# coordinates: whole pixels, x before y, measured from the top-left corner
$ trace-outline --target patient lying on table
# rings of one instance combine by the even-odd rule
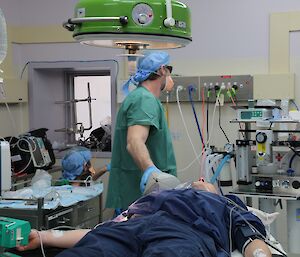
[[[104,223],[92,230],[54,231],[49,230],[40,232],[33,230],[30,235],[30,243],[24,247],[18,247],[20,251],[38,248],[42,239],[43,246],[68,248],[56,256],[61,257],[100,257],[105,256],[112,257],[156,257],[160,256],[169,257],[220,257],[231,256],[231,251],[238,249],[245,257],[272,257],[271,253],[263,239],[266,234],[263,224],[256,216],[246,210],[246,206],[235,196],[219,196],[212,185],[202,181],[192,183],[192,188],[167,190],[159,192],[154,192],[141,198],[131,205],[127,212],[127,221],[121,222],[111,221]]]

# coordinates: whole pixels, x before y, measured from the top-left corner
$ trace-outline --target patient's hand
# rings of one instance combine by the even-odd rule
[[[202,190],[218,194],[217,190],[216,189],[213,184],[205,182],[205,181],[200,180],[200,181],[193,182],[192,185],[193,188],[198,190]]]
[[[38,233],[40,232],[36,231],[38,230],[32,229],[29,235],[29,240],[28,245],[24,246],[18,246],[17,249],[19,251],[23,251],[35,249],[39,247],[40,245],[40,239]]]

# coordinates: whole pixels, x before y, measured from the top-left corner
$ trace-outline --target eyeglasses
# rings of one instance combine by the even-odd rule
[[[169,70],[170,74],[172,73],[173,67],[168,65],[164,67]]]

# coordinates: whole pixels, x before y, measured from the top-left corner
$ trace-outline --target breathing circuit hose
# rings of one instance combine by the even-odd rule
[[[223,167],[226,163],[227,161],[231,159],[232,156],[229,154],[227,154],[222,160],[217,169],[215,173],[212,178],[211,177],[210,183],[214,184],[219,176],[221,172]]]

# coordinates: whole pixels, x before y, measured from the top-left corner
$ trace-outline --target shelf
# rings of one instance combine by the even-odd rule
[[[255,106],[251,108],[248,106],[235,105],[230,107],[235,110],[241,109],[246,110],[252,109],[250,110],[261,109],[281,109],[281,107],[279,106]]]
[[[298,200],[298,197],[295,195],[288,194],[284,193],[279,193],[261,192],[256,192],[255,189],[242,189],[236,188],[228,193],[232,194],[247,197],[265,198],[272,199],[279,199],[294,200]]]
[[[299,123],[299,121],[291,120],[239,120],[235,119],[237,120],[230,120],[230,123],[258,123],[256,122],[268,123],[272,124],[274,123],[278,124],[276,123]]]

